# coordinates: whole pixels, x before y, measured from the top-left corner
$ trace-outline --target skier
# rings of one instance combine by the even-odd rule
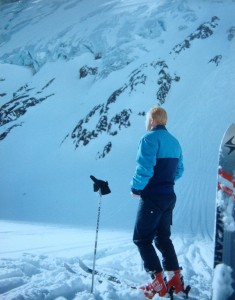
[[[162,107],[154,107],[147,113],[146,124],[146,128],[147,132],[140,141],[137,154],[136,166],[136,170],[131,183],[131,193],[133,197],[139,198],[139,206],[134,230],[133,239],[138,248],[141,257],[144,263],[144,268],[151,276],[152,282],[144,286],[140,287],[147,298],[152,299],[157,292],[161,298],[174,288],[176,294],[184,290],[183,276],[181,276],[179,264],[171,238],[172,213],[176,202],[176,196],[174,190],[174,184],[177,179],[181,177],[184,170],[182,158],[182,152],[180,144],[175,137],[168,132],[165,126],[167,122],[167,113]],[[153,245],[153,242],[162,255],[162,266]],[[164,276],[163,269],[166,272],[167,280]]]

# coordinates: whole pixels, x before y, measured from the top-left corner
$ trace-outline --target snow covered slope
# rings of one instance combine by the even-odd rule
[[[234,1],[114,1],[99,0],[79,1],[42,1],[18,1],[1,5],[1,52],[0,56],[1,118],[1,208],[0,217],[6,219],[71,223],[83,225],[93,225],[96,211],[96,197],[93,193],[89,178],[91,174],[109,181],[113,193],[105,199],[103,224],[110,227],[117,226],[129,228],[133,223],[137,203],[129,197],[129,183],[134,172],[136,150],[139,139],[144,132],[144,112],[154,105],[163,105],[169,112],[169,130],[178,137],[184,150],[185,174],[177,185],[178,201],[175,217],[177,231],[203,234],[211,236],[213,230],[216,172],[219,143],[224,129],[235,119],[234,90]]]
[[[177,136],[183,147],[185,174],[175,186],[178,198],[174,218],[174,229],[177,251],[191,283],[196,287],[194,294],[199,299],[209,299],[211,275],[217,165],[219,144],[224,131],[235,119],[235,58],[235,23],[234,18],[235,0],[201,0],[197,1],[183,0],[124,0],[40,0],[0,1],[0,158],[1,162],[0,181],[0,219],[47,223],[73,224],[80,228],[95,227],[98,195],[94,194],[90,174],[109,181],[112,193],[102,199],[101,228],[132,230],[138,203],[129,196],[129,183],[134,172],[136,151],[139,139],[144,133],[145,112],[153,105],[161,105],[168,110],[169,117],[168,130]],[[12,265],[16,266],[18,260],[30,273],[19,271],[1,275],[7,286],[7,278],[12,279],[5,291],[13,289],[12,278],[17,277],[15,286],[29,284],[30,300],[36,284],[32,278],[32,272],[24,257],[13,258]],[[121,256],[110,251],[110,261],[114,255],[118,261],[113,265],[122,276],[121,262],[126,252],[127,262],[137,255],[129,272],[137,272],[138,253],[128,243]],[[72,299],[79,286],[81,293],[88,288],[84,281],[78,282],[69,279],[68,285],[54,285],[58,297],[60,287],[65,297]],[[35,272],[41,274],[36,280],[41,289],[46,272],[42,271],[41,265],[53,270],[51,279],[58,269],[49,262],[45,264],[39,248]],[[102,298],[103,289],[97,292],[97,299],[128,299],[128,292],[115,291],[109,286],[107,295]],[[16,237],[11,234],[1,257],[9,257]],[[101,262],[111,245],[107,241],[100,256],[100,266],[105,267],[106,261]],[[9,223],[2,223],[3,239],[9,230]],[[68,274],[58,272],[58,280],[60,284]],[[78,299],[91,299],[85,291]],[[55,298],[54,289],[47,298]],[[17,255],[27,252],[24,247]],[[138,282],[145,278],[141,272]],[[125,239],[119,239],[120,244],[125,243]],[[91,261],[92,253],[86,258]]]

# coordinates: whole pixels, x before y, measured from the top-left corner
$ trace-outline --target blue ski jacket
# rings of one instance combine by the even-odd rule
[[[143,196],[148,195],[158,195],[174,193],[174,187],[175,181],[182,176],[184,170],[181,146],[176,138],[167,131],[166,127],[162,125],[158,125],[150,131],[145,134],[140,141],[138,149],[136,163],[137,163],[136,170],[131,183],[131,189],[134,194]]]

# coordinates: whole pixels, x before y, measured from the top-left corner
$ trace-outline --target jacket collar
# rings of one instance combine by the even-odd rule
[[[155,131],[155,130],[159,130],[164,129],[162,130],[167,130],[165,126],[163,125],[159,125],[155,126],[152,130]]]

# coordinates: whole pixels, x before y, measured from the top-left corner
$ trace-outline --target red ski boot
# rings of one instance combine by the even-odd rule
[[[180,272],[180,268],[179,270],[173,271],[167,271],[167,282],[168,290],[171,290],[169,289],[174,288],[174,293],[177,294],[180,292],[184,292],[184,284],[183,277]]]
[[[165,279],[163,276],[162,272],[160,273],[156,273],[151,275],[153,281],[147,285],[143,286],[140,287],[140,289],[144,291],[144,294],[146,298],[151,299],[158,293],[158,294],[160,297],[164,297],[165,296],[167,292],[167,288],[166,284]]]

